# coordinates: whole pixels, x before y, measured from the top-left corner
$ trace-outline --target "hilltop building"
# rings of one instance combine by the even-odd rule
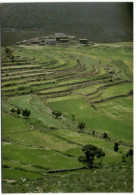
[[[59,40],[62,39],[68,39],[68,36],[64,33],[55,33],[55,37],[57,42],[61,41]]]
[[[48,39],[44,42],[48,45],[56,45],[56,39]]]
[[[76,40],[76,37],[74,36],[68,36],[69,40]]]
[[[68,43],[69,41],[69,39],[61,39],[57,42],[60,43]]]
[[[79,42],[82,44],[88,44],[88,40],[86,39],[79,39]]]

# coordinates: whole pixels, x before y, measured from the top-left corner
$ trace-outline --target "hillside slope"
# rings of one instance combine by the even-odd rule
[[[47,34],[53,34],[57,32],[63,32],[77,36],[79,38],[87,38],[91,41],[100,42],[113,42],[128,41],[132,41],[133,33],[133,3],[25,3],[13,4],[1,4],[2,22],[2,28],[10,28],[26,30],[32,30],[43,31]]]
[[[125,156],[130,149],[133,149],[133,50],[132,43],[118,43],[116,44],[98,44],[85,46],[72,44],[66,46],[41,46],[37,45],[29,46],[14,46],[6,48],[2,48],[2,65],[1,69],[2,73],[1,80],[2,78],[2,176],[3,192],[7,193],[34,192],[133,192],[133,163],[132,158]],[[101,166],[101,160],[95,157],[94,168],[90,170],[85,168],[84,164],[78,161],[78,157],[83,154],[82,147],[87,144],[92,144],[102,149],[106,153]],[[28,118],[23,116],[22,112],[26,107],[31,113]],[[79,122],[84,122],[86,125],[82,132],[78,127]],[[113,151],[115,142],[119,142],[119,148],[118,152]],[[59,111],[63,114],[57,118],[52,111]],[[21,110],[21,113],[11,112],[12,108]],[[104,138],[104,133],[108,134],[108,138]],[[121,161],[124,158],[126,162]]]

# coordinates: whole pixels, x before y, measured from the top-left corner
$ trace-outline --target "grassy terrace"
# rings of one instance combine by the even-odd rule
[[[108,87],[102,90],[100,90],[96,93],[93,94],[95,95],[90,95],[89,93],[88,97],[90,99],[97,99],[95,100],[107,98],[113,96],[125,94],[129,92],[129,91],[133,89],[133,84],[131,83],[120,83],[122,84],[112,86],[108,86]],[[100,93],[101,92],[102,92],[100,96],[96,98],[95,96]]]
[[[78,45],[76,47],[69,45],[67,47],[55,46],[44,47],[42,46],[24,46],[20,47],[14,46],[9,48],[13,51],[14,61],[6,55],[5,48],[2,48],[2,147],[2,178],[3,192],[7,193],[34,192],[120,192],[133,192],[133,171],[132,162],[129,157],[126,162],[122,162],[122,155],[126,154],[129,150],[133,148],[133,98],[132,93],[127,96],[119,97],[93,104],[93,102],[115,96],[126,94],[133,89],[133,85],[132,81],[133,77],[133,65],[132,43],[118,43],[116,44],[97,44],[85,47]],[[81,169],[84,165],[78,161],[78,157],[82,154],[82,146],[88,144],[92,144],[102,149],[107,154],[103,158],[103,162],[102,167],[90,169]],[[21,114],[11,113],[10,108],[20,109],[21,111],[26,108],[32,112],[30,116],[27,120]],[[82,133],[77,127],[79,122],[84,122],[86,125]],[[62,112],[62,117],[56,118],[52,113],[53,110]],[[114,152],[114,145],[115,141],[120,143],[118,152]],[[103,139],[104,132],[108,133],[109,139]],[[95,158],[95,166],[99,164],[101,159]],[[57,170],[57,173],[49,173],[49,171],[54,171]],[[67,171],[63,172],[64,168]],[[71,169],[77,169],[72,171]]]

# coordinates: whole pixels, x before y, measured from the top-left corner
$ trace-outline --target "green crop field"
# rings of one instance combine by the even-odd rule
[[[97,44],[84,46],[79,44],[69,44],[65,46],[41,46],[35,45],[9,46],[10,55],[3,46],[1,56],[2,60],[1,75],[2,85],[2,189],[3,193],[58,192],[133,192],[133,161],[132,157],[126,157],[128,151],[133,149],[133,47],[132,43],[127,43],[107,44]],[[92,144],[101,149],[106,153],[102,159],[94,158],[94,166],[90,169],[84,164],[78,160],[79,156],[83,154],[82,147],[88,144]],[[119,142],[119,147],[118,152],[114,151],[114,144]],[[78,126],[80,122],[86,123],[82,131]],[[30,114],[27,118],[23,113],[25,109],[29,110]],[[62,116],[56,116],[54,111],[59,111]],[[108,137],[103,137],[105,133]],[[18,114],[16,110],[20,111]]]

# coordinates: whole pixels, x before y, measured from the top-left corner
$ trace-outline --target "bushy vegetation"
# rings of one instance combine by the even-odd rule
[[[119,149],[118,145],[119,147],[119,143],[115,142],[114,146],[114,150],[116,153]]]
[[[85,127],[85,123],[83,122],[79,122],[78,127],[80,129],[81,133]]]
[[[52,114],[57,118],[61,117],[62,113],[59,111],[52,111]]]
[[[26,118],[28,118],[29,117],[31,113],[30,111],[31,110],[25,109],[22,111],[22,115]]]

